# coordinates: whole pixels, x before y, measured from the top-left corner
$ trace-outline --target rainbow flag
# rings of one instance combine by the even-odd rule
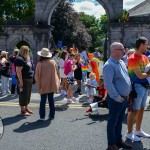
[[[94,57],[93,56],[92,60],[95,60],[98,64],[100,61],[98,58]]]
[[[82,72],[88,72],[88,66],[82,66]]]

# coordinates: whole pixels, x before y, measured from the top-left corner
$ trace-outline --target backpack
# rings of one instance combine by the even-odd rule
[[[72,63],[71,65],[71,59],[70,61],[69,59],[65,61],[64,68],[64,74],[66,75],[70,74],[68,73],[71,72],[71,67]]]

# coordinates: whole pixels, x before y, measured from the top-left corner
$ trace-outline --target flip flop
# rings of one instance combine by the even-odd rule
[[[32,115],[27,112],[21,112],[20,115],[23,116],[30,116]]]

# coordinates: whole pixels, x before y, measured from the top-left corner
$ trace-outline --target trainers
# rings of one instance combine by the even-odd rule
[[[150,138],[150,134],[145,133],[141,128],[139,131],[137,131],[135,130],[134,132],[136,136],[146,138]]]
[[[8,89],[7,94],[11,94],[11,93]]]
[[[69,99],[68,98],[67,103],[71,103],[70,104],[72,103],[73,105],[75,102],[73,100]]]
[[[72,97],[71,100],[76,101],[76,98],[74,97]]]
[[[133,133],[135,132],[133,130],[131,133],[127,133],[126,138],[127,138],[133,141],[137,142],[141,141],[141,139]]]

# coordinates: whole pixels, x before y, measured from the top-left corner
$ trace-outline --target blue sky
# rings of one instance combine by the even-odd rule
[[[100,5],[96,5],[94,2],[94,0],[83,0],[82,2],[78,2],[74,3],[74,6],[73,6],[76,11],[79,12],[84,12],[89,15],[93,15],[97,18],[101,17],[99,16],[106,13],[105,12],[104,8]],[[124,9],[128,10],[132,8],[140,3],[144,1],[145,0],[124,0],[124,4],[123,5]]]

